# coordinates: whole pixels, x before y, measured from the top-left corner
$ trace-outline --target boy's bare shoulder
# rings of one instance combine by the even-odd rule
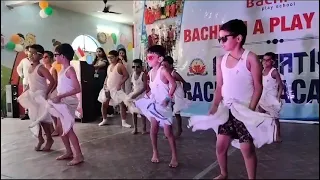
[[[247,57],[247,58],[250,62],[259,61],[258,55],[250,51]]]

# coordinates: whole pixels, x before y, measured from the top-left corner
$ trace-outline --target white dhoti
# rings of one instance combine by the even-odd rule
[[[32,122],[29,126],[29,128],[35,137],[38,137],[40,128],[41,128],[39,123],[41,122],[46,123],[53,123],[53,120],[49,112],[49,107],[45,98],[46,91],[40,91],[33,92],[29,90],[27,90],[18,97],[18,101],[23,108],[28,109],[30,119]]]
[[[107,98],[107,96],[106,94],[110,93],[110,100],[109,105],[114,106],[115,106],[125,101],[126,98],[127,100],[127,95],[122,89],[118,91],[114,89],[108,89],[102,88],[100,92],[98,97],[98,101],[102,103],[106,102]]]
[[[151,118],[155,118],[156,121],[160,123],[158,124],[162,127],[164,126],[164,124],[171,125],[172,125],[173,120],[172,117],[172,109],[170,103],[167,107],[163,107],[160,103],[156,102],[153,98],[149,98],[145,96],[145,97],[135,101],[135,105],[146,118],[147,118],[150,122]]]
[[[253,111],[248,108],[248,106],[244,105],[239,102],[231,100],[233,101],[221,103],[218,108],[217,112],[213,115],[192,116],[189,120],[189,127],[192,127],[192,131],[213,129],[218,135],[218,130],[219,126],[227,122],[229,117],[229,110],[235,118],[243,123],[252,137],[253,139],[253,143],[255,147],[259,148],[266,144],[270,144],[274,142],[276,133],[276,127],[273,119],[270,115]],[[232,142],[232,145],[237,148],[240,148],[240,144],[238,139],[234,139]]]
[[[280,117],[280,112],[282,107],[282,103],[274,96],[270,95],[267,93],[266,93],[262,95],[259,102],[259,106],[274,118],[277,119]]]

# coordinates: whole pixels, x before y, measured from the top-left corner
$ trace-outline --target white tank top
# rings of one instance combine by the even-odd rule
[[[107,87],[110,89],[115,89],[120,82],[123,76],[124,75],[119,74],[118,71],[118,65],[121,63],[117,63],[113,68],[111,72],[111,65],[109,65],[107,72],[108,77],[107,78]]]
[[[133,92],[137,92],[144,88],[144,83],[142,79],[144,72],[141,72],[138,78],[139,79],[135,79],[135,75],[133,72],[131,79],[132,85],[133,83]]]
[[[39,90],[44,91],[46,91],[48,87],[46,82],[46,78],[39,75],[38,70],[41,65],[42,67],[42,64],[38,64],[40,65],[37,65],[33,71],[32,73],[28,72],[28,76],[29,88],[32,92],[35,92]]]
[[[227,53],[223,56],[221,64],[222,75],[223,79],[222,94],[224,100],[226,101],[234,99],[243,103],[247,105],[249,105],[250,102],[252,97],[254,88],[253,85],[253,79],[251,73],[248,69],[246,65],[248,55],[250,51],[246,50],[242,54],[241,58],[238,62],[235,67],[231,68],[226,67],[226,62],[230,52]]]
[[[71,68],[72,68],[74,67],[71,66],[67,67],[67,68],[63,70],[63,68],[58,74],[58,80],[57,89],[56,87],[58,94],[58,95],[66,93],[71,91],[75,88],[72,85],[72,80],[66,76],[66,72]]]
[[[276,68],[272,68],[266,76],[263,76],[263,93],[262,93],[263,95],[267,93],[269,94],[267,95],[271,95],[276,97],[278,92],[278,84],[276,80],[272,77],[272,73],[275,69]]]
[[[154,69],[151,70],[149,75],[150,79],[150,83],[149,84],[152,96],[153,99],[158,103],[160,103],[168,96],[169,92],[169,84],[167,84],[163,83],[161,79],[160,72],[161,72],[163,67],[161,66],[158,70],[155,77],[153,78],[152,76]]]

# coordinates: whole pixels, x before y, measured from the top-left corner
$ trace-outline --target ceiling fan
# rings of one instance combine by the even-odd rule
[[[110,10],[111,5],[107,5],[107,0],[103,0],[103,1],[105,5],[104,9],[101,11],[97,11],[100,12],[105,13],[118,14],[122,14],[117,12],[111,11]]]

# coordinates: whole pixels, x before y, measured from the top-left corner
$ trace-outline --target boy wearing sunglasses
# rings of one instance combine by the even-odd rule
[[[148,65],[153,68],[149,71],[150,83],[149,81],[150,93],[150,98],[142,98],[135,102],[135,105],[141,110],[142,114],[146,116],[151,123],[150,136],[152,144],[153,150],[153,155],[151,161],[153,163],[159,163],[157,143],[157,139],[159,126],[163,127],[165,135],[168,139],[171,150],[172,156],[169,166],[170,167],[174,168],[178,166],[175,139],[172,130],[172,111],[171,104],[173,96],[177,86],[175,80],[165,67],[161,66],[163,60],[165,55],[165,48],[159,45],[153,45],[148,50],[147,57]]]
[[[219,34],[220,38],[217,40],[222,44],[222,48],[228,53],[218,58],[216,65],[216,79],[217,83],[213,102],[209,112],[209,116],[191,117],[189,126],[193,126],[193,131],[198,130],[204,130],[212,128],[217,134],[216,149],[216,153],[220,169],[220,175],[214,179],[227,179],[228,175],[227,164],[227,154],[230,144],[241,150],[245,163],[249,179],[255,179],[256,175],[257,159],[255,149],[267,144],[274,142],[275,136],[275,125],[272,117],[266,114],[255,112],[258,103],[262,92],[262,67],[257,55],[243,48],[247,34],[247,25],[241,20],[235,19],[227,22],[221,26]]]
[[[143,63],[141,59],[135,59],[132,66],[133,72],[131,79],[132,87],[133,91],[129,94],[128,95],[128,100],[124,103],[128,106],[128,110],[133,114],[133,123],[134,129],[132,133],[133,135],[138,134],[137,122],[138,114],[141,114],[140,109],[136,108],[133,102],[142,98],[143,98],[147,89],[147,73],[143,72]],[[146,134],[147,133],[146,128],[146,117],[142,115],[141,117],[143,126],[142,130],[142,134]]]

